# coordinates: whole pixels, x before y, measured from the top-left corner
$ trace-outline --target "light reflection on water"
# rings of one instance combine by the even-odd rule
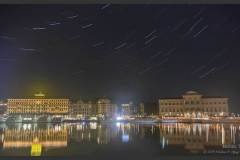
[[[53,156],[72,155],[79,155],[78,148],[84,147],[89,149],[96,150],[100,147],[104,147],[109,146],[113,148],[116,146],[125,147],[132,147],[130,146],[138,147],[142,145],[146,145],[149,150],[161,153],[161,154],[186,153],[192,154],[201,153],[206,153],[206,151],[214,149],[223,150],[230,149],[225,147],[233,145],[239,149],[239,144],[240,140],[239,136],[240,130],[240,125],[236,124],[198,124],[176,123],[144,124],[122,123],[92,123],[78,123],[70,124],[71,123],[60,124],[0,124],[0,148],[1,146],[0,156],[16,156],[21,155],[30,156],[32,152],[38,155],[49,155]],[[33,146],[36,148],[40,148],[38,153],[38,149],[34,150]],[[148,149],[143,151],[148,152]]]

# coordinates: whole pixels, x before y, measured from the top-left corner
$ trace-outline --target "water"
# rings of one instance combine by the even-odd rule
[[[68,123],[62,124],[0,124],[0,156],[24,156],[76,156],[85,158],[100,159],[110,158],[119,159],[133,158],[144,159],[157,159],[162,156],[175,155],[183,156],[192,155],[230,155],[237,154],[240,150],[240,124],[194,124],[178,123],[144,124],[122,123],[76,123],[72,124]]]

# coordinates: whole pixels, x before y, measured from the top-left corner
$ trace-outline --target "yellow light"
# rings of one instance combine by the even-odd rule
[[[34,94],[35,97],[45,97],[45,94],[44,94],[40,92],[41,93]]]
[[[34,141],[32,145],[31,146],[31,156],[41,156],[42,148],[42,146],[39,142],[38,144],[38,140],[34,139]]]
[[[41,104],[41,101],[37,101],[36,104],[39,104],[37,105]]]

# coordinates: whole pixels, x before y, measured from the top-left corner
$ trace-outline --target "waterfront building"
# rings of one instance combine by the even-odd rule
[[[1,102],[0,100],[0,114],[4,114],[7,110],[7,102],[6,102],[2,100]]]
[[[139,105],[139,111],[140,115],[145,115],[144,105],[145,104],[141,102]]]
[[[130,103],[126,103],[121,105],[121,114],[124,116],[128,116],[132,114],[133,112],[133,108],[132,110],[133,104],[131,101]]]
[[[125,116],[129,116],[131,112],[130,111],[130,105],[128,104],[121,104],[121,114]]]
[[[131,100],[128,104],[130,109],[130,115],[136,115],[140,113],[140,106],[135,103],[132,101]]]
[[[187,91],[182,97],[172,98],[163,98],[159,99],[159,115],[162,116],[174,116],[195,117],[199,117],[218,116],[227,116],[228,114],[228,98],[226,97],[208,97],[198,93],[199,92],[191,91]]]
[[[144,108],[144,103],[140,102],[142,103],[139,103],[139,105],[134,104],[131,100],[129,103],[123,104],[121,106],[121,111],[122,115],[128,116],[133,115],[145,115],[145,109],[144,111],[145,106]]]
[[[94,115],[94,105],[91,101],[87,102],[81,101],[83,100],[79,100],[75,103],[72,103],[70,109],[70,115],[80,117],[88,117]]]
[[[113,117],[117,112],[117,105],[112,103],[111,100],[110,100],[106,98],[102,98],[98,100],[96,106],[96,111],[97,115],[102,115],[106,117]]]
[[[144,109],[145,115],[158,115],[159,113],[159,108],[157,100],[156,102],[145,102],[144,105]]]
[[[23,99],[14,98],[8,99],[7,104],[7,112],[10,114],[36,114],[34,115],[41,114],[53,114],[55,115],[68,114],[70,102],[69,103],[69,99],[51,99],[45,98],[45,95],[41,93],[39,94],[35,94],[35,97],[33,98],[21,98]]]

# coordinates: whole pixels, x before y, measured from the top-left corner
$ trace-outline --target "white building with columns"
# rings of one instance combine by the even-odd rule
[[[198,92],[193,91],[189,91],[180,97],[172,98],[163,98],[159,99],[159,115],[162,116],[171,116],[192,117],[199,117],[218,116],[227,116],[228,114],[228,98],[226,97],[208,97],[198,93]]]

